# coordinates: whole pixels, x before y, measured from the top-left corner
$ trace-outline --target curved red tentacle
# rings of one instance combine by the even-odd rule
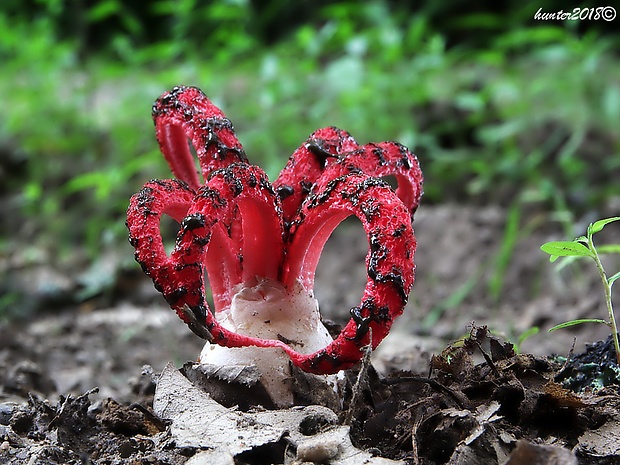
[[[304,144],[295,151],[274,183],[276,189],[282,200],[285,221],[290,222],[320,178],[330,180],[343,175],[353,173],[361,173],[373,177],[395,176],[398,183],[397,194],[405,204],[413,215],[419,204],[422,193],[423,176],[416,156],[402,144],[395,142],[370,143],[360,147],[354,139],[347,132],[334,127],[319,129],[309,137]]]
[[[193,155],[188,144],[188,138],[196,151],[200,165],[202,175],[205,180],[213,170],[225,167],[236,162],[248,162],[242,146],[236,136],[231,122],[225,117],[224,113],[207,98],[202,91],[194,87],[178,86],[161,96],[153,106],[152,113],[161,150],[175,176],[184,181],[191,187],[197,190],[201,184],[196,169]]]
[[[187,213],[196,192],[185,183],[176,179],[174,180],[155,180],[148,183],[137,193],[131,197],[127,213],[127,224],[130,242],[135,249],[135,258],[147,275],[151,277],[156,288],[162,293],[169,303],[187,323],[183,315],[178,309],[183,306],[178,292],[179,284],[174,262],[166,253],[160,231],[160,223],[162,215],[166,214],[181,224]]]
[[[396,177],[397,183],[396,193],[413,215],[418,208],[422,194],[423,175],[417,158],[408,148],[397,142],[382,142],[378,143],[370,143],[363,146],[358,150],[352,151],[327,166],[322,177],[328,181],[342,175],[350,173],[360,173],[372,177],[384,177],[392,175]]]
[[[344,218],[354,215],[360,220],[368,238],[369,250],[366,259],[368,279],[360,305],[351,310],[351,319],[338,337],[323,350],[310,354],[300,354],[289,348],[285,348],[295,365],[306,371],[316,373],[332,373],[348,368],[358,362],[363,355],[363,347],[369,343],[369,334],[372,333],[372,348],[376,347],[387,334],[394,318],[402,313],[414,280],[414,266],[413,257],[416,246],[409,211],[390,187],[379,179],[357,174],[352,174],[331,180],[321,189],[307,198],[291,228],[283,278],[284,284],[290,286],[295,279],[299,279],[308,291],[312,291],[315,270],[322,250],[330,234]]]
[[[283,232],[280,203],[264,172],[258,167],[245,164],[234,164],[224,169],[213,172],[207,184],[198,191],[179,232],[176,245],[171,257],[184,284],[184,301],[199,321],[203,322],[212,336],[212,342],[228,346],[251,345],[246,336],[237,335],[221,327],[207,308],[203,276],[206,271],[213,290],[216,312],[228,307],[236,287],[241,284],[252,283],[257,277],[277,279],[283,254]],[[226,257],[232,257],[234,265],[222,266],[227,262]],[[225,282],[221,277],[224,270]]]
[[[307,196],[327,165],[338,159],[343,153],[358,149],[360,147],[350,134],[343,130],[333,127],[326,127],[316,131],[292,154],[283,170],[273,184],[281,199],[285,223],[289,222],[297,213],[302,203]]]

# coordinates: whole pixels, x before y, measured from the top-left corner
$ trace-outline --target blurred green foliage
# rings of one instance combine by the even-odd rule
[[[620,62],[617,55],[620,35],[612,29],[613,22],[543,22],[532,19],[537,10],[556,11],[564,7],[560,1],[522,2],[422,2],[415,6],[403,1],[336,2],[332,1],[162,0],[143,2],[136,0],[5,0],[0,8],[0,61],[2,65],[0,120],[0,194],[7,199],[0,243],[8,251],[11,235],[51,249],[55,258],[71,255],[78,243],[94,257],[107,245],[125,239],[124,214],[129,196],[149,178],[171,176],[157,149],[150,114],[152,101],[176,84],[197,85],[215,101],[234,123],[250,158],[275,177],[290,153],[315,129],[332,124],[346,129],[361,142],[396,139],[412,148],[419,155],[425,175],[426,202],[522,203],[561,212],[597,210],[619,192],[620,166]]]

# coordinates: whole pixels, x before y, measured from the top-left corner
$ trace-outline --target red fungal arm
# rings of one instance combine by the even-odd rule
[[[268,278],[276,280],[283,256],[281,213],[279,199],[273,190],[265,174],[260,168],[244,164],[235,164],[225,169],[214,172],[207,183],[197,194],[179,232],[176,245],[170,257],[180,278],[178,282],[179,288],[171,290],[173,295],[183,296],[174,306],[187,305],[212,334],[214,342],[225,345],[246,341],[243,345],[249,345],[247,338],[229,332],[220,327],[209,310],[206,302],[203,278],[205,270],[213,291],[216,312],[229,307],[236,285],[255,282],[257,277]]]
[[[152,112],[157,138],[162,152],[175,176],[184,181],[192,188],[197,190],[201,183],[197,174],[193,157],[188,144],[188,137],[197,152],[203,178],[205,181],[213,169],[223,168],[235,162],[247,162],[247,158],[243,149],[234,132],[232,124],[225,116],[198,88],[179,86],[166,93],[155,102]]]
[[[152,181],[131,198],[127,219],[131,243],[136,249],[136,259],[177,314],[202,338],[204,332],[193,327],[198,322],[212,332],[214,341],[224,345],[250,345],[249,340],[220,328],[210,311],[205,296],[204,275],[206,271],[212,290],[216,312],[229,307],[235,286],[262,277],[277,279],[283,253],[281,212],[279,200],[261,168],[244,164],[237,164],[213,173],[207,184],[196,193],[183,182],[176,180]],[[165,213],[181,223],[176,245],[170,256],[166,254],[160,234],[160,219]],[[193,314],[193,318],[187,318],[186,305]]]
[[[135,259],[141,266],[146,274],[152,278],[155,286],[167,299],[170,304],[174,299],[174,291],[179,287],[174,262],[165,252],[160,230],[160,222],[162,215],[167,214],[180,223],[185,216],[195,195],[194,191],[182,181],[176,180],[155,180],[149,182],[136,194],[132,196],[128,207],[126,224],[129,230],[129,239],[135,250]]]
[[[328,127],[315,131],[291,156],[287,164],[274,182],[274,186],[281,198],[285,221],[290,221],[296,213],[327,165],[344,153],[360,147],[349,133],[334,127]]]
[[[347,132],[333,127],[329,127],[317,131],[299,148],[293,154],[275,182],[274,186],[282,199],[285,221],[289,221],[297,212],[303,201],[321,177],[329,180],[350,173],[361,173],[373,177],[383,177],[394,175],[398,183],[397,194],[409,209],[412,216],[418,206],[422,193],[421,189],[423,178],[417,157],[401,144],[394,142],[371,143],[360,147]]]
[[[344,218],[354,215],[360,220],[368,238],[369,250],[366,259],[368,280],[359,306],[351,309],[351,319],[338,338],[324,349],[313,354],[304,355],[287,350],[294,364],[306,371],[316,373],[333,373],[352,366],[362,358],[362,349],[369,341],[369,329],[372,329],[372,347],[375,348],[388,333],[394,318],[402,313],[414,280],[414,264],[413,259],[416,243],[411,224],[409,211],[388,185],[376,178],[355,174],[334,179],[327,183],[324,188],[307,198],[292,225],[283,281],[289,287],[298,276],[306,288],[311,291],[314,279],[314,273],[322,250],[330,234]]]
[[[237,283],[249,283],[260,277],[277,280],[279,270],[283,256],[283,228],[280,202],[263,170],[258,167],[245,164],[234,164],[225,169],[214,172],[207,184],[199,193],[191,210],[217,216],[217,220],[229,235],[232,248],[238,260],[240,272],[237,273]],[[178,247],[182,247],[182,241]]]
[[[413,216],[418,207],[422,193],[423,176],[416,156],[403,145],[396,142],[368,143],[359,149],[345,154],[342,158],[327,166],[321,177],[328,180],[344,174],[360,172],[372,177],[378,177],[395,176],[398,185],[396,191],[397,196],[402,200]]]

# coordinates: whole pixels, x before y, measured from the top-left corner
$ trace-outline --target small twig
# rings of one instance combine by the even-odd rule
[[[137,402],[134,402],[129,405],[129,409],[137,410],[143,414],[147,420],[153,423],[159,431],[163,431],[166,426],[166,422],[160,418],[152,411],[143,405]]]
[[[560,369],[553,377],[554,381],[557,381],[559,377],[563,374],[568,367],[572,357],[573,357],[576,341],[576,337],[573,337],[573,342],[565,361],[563,365]]]
[[[491,356],[483,349],[479,341],[477,339],[475,342],[478,348],[482,354],[486,362],[496,377],[500,379],[501,375],[499,371],[492,360]]]
[[[75,398],[70,395],[63,398],[60,404],[59,408],[56,412],[55,416],[51,419],[47,426],[49,430],[50,429],[56,426],[63,416],[67,408],[78,400],[88,396],[99,392],[99,387],[94,387],[85,393]]]
[[[418,430],[423,420],[422,415],[414,421],[411,432],[412,450],[412,460],[414,465],[419,465],[419,460],[418,447],[417,434]]]
[[[346,425],[350,425],[353,418],[355,408],[359,401],[359,398],[363,389],[362,386],[362,381],[366,378],[368,370],[370,366],[370,361],[372,350],[372,328],[368,328],[369,332],[369,344],[363,347],[364,355],[360,367],[356,381],[352,389],[352,396],[344,423]]]
[[[198,320],[196,316],[192,311],[186,303],[184,306],[179,309],[184,318],[192,332],[201,338],[209,342],[213,342],[213,336],[204,324]]]
[[[469,400],[465,396],[461,396],[446,386],[437,381],[436,380],[424,377],[411,376],[409,377],[405,377],[386,379],[382,379],[380,383],[387,385],[392,385],[399,384],[403,382],[418,382],[427,384],[436,391],[445,394],[455,402],[457,406],[463,409],[469,408],[470,404]]]

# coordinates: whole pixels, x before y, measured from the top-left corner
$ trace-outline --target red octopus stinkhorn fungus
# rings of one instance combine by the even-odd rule
[[[126,220],[136,259],[169,304],[194,332],[208,341],[199,360],[209,363],[257,363],[266,386],[279,405],[291,402],[276,386],[291,373],[288,360],[306,372],[328,375],[350,367],[361,359],[365,345],[374,348],[386,337],[395,317],[402,313],[414,280],[414,253],[416,244],[411,222],[422,192],[422,174],[416,157],[405,147],[393,141],[360,145],[346,132],[330,126],[316,131],[292,156],[273,185],[260,167],[250,165],[230,121],[198,88],[178,86],[158,99],[153,107],[153,117],[161,150],[177,180],[152,180],[131,198]],[[314,275],[323,246],[337,225],[352,214],[360,220],[368,239],[369,248],[366,259],[367,281],[360,305],[350,309],[351,319],[333,341],[321,322],[317,303],[313,296]],[[165,251],[160,231],[161,215],[168,215],[181,224],[174,248],[169,255]],[[206,301],[205,278],[210,282],[215,307],[212,312]],[[399,183],[396,192],[380,178],[393,175]],[[196,151],[204,184],[198,175],[188,139]]]

